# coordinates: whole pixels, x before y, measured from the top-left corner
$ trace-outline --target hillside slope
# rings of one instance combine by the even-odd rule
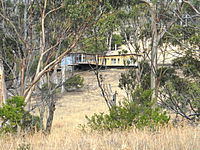
[[[103,99],[100,94],[100,91],[97,85],[95,77],[93,72],[79,72],[85,79],[85,85],[83,89],[78,92],[69,92],[64,95],[57,103],[54,121],[52,131],[50,135],[46,135],[39,133],[32,135],[25,136],[21,135],[8,135],[0,138],[0,150],[6,150],[4,149],[15,150],[18,148],[20,150],[24,149],[29,150],[29,149],[34,150],[161,150],[200,150],[200,128],[188,126],[174,127],[170,126],[163,128],[156,132],[151,132],[147,130],[143,131],[138,130],[134,129],[127,131],[103,132],[82,132],[79,127],[79,123],[80,124],[86,123],[85,115],[91,115],[94,113],[103,112],[107,112],[108,110]],[[103,72],[103,74],[106,78],[106,82],[112,84],[113,90],[118,90],[118,99],[122,99],[124,97],[125,93],[118,88],[118,81],[120,74],[123,70],[108,70]]]
[[[59,126],[64,126],[67,128],[77,128],[77,125],[84,122],[85,120],[85,114],[90,115],[94,113],[102,112],[106,112],[108,110],[106,106],[106,104],[102,96],[99,88],[97,82],[96,77],[93,72],[86,71],[84,72],[79,72],[76,74],[80,74],[84,79],[84,87],[80,90],[77,92],[68,92],[59,100],[57,104],[54,122],[54,127]],[[105,70],[101,72],[101,73],[105,79],[105,83],[107,84],[111,84],[112,90],[118,92],[117,99],[119,100],[124,98],[125,94],[118,86],[119,83],[118,83],[120,75],[125,70],[121,70],[114,69],[110,70]]]

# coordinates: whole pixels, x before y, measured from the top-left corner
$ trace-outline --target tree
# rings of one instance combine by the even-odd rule
[[[91,29],[91,30],[86,33],[81,41],[79,45],[80,45],[81,49],[83,49],[83,51],[90,53],[96,53],[101,54],[106,51],[111,51],[113,44],[113,36],[114,32],[118,30],[119,24],[119,20],[116,14],[118,13],[116,11],[109,2],[105,2],[104,6],[106,4],[109,9],[109,13],[104,14],[99,20]]]
[[[173,60],[173,68],[166,68],[162,70],[163,76],[161,83],[161,87],[159,91],[159,99],[161,106],[162,106],[172,111],[176,114],[181,116],[186,119],[193,122],[198,121],[200,118],[200,105],[199,100],[200,96],[199,93],[200,87],[199,83],[200,79],[199,73],[200,73],[199,67],[200,65],[200,61],[190,55],[185,56],[177,58]],[[179,70],[179,73],[177,73],[177,70]]]
[[[102,1],[84,0],[86,1],[78,0],[52,0],[54,1],[43,0],[29,1],[31,0],[19,1],[11,1],[7,0],[5,1],[1,1],[0,14],[1,23],[2,25],[0,29],[1,33],[0,35],[3,39],[1,47],[1,58],[2,56],[6,75],[6,80],[8,85],[9,94],[25,96],[25,103],[29,105],[32,94],[36,97],[37,89],[47,83],[49,90],[50,97],[51,96],[53,95],[51,85],[52,73],[55,69],[55,66],[59,64],[64,57],[75,49],[78,49],[78,43],[83,36],[101,17],[108,10],[107,6],[102,3]],[[55,99],[51,97],[48,99],[49,118],[47,123],[48,127],[48,131],[51,127],[53,118],[53,113],[55,110]]]
[[[18,8],[18,17],[7,11],[15,5],[11,3],[9,8],[2,7],[0,16],[6,24],[3,34],[3,36],[8,38],[7,41],[12,40],[11,55],[17,58],[16,62],[13,60],[12,62],[18,65],[20,71],[17,76],[21,78],[20,81],[20,95],[26,96],[26,101],[28,101],[33,90],[36,84],[45,73],[53,69],[54,66],[59,63],[62,58],[69,53],[72,49],[76,47],[78,41],[85,31],[96,22],[99,18],[104,12],[99,13],[99,7],[100,1],[94,2],[88,0],[87,2],[75,1],[52,1],[50,2],[46,0],[44,1],[32,1],[20,2],[17,4]],[[55,54],[58,50],[60,44],[63,50],[57,54],[57,58],[55,58]],[[30,71],[35,68],[35,73],[30,75]],[[6,52],[7,47],[3,47],[2,51]],[[6,2],[1,2],[2,4],[9,3],[9,1],[4,1]],[[26,22],[23,20],[29,18],[30,20]],[[15,17],[22,21],[15,20]],[[20,14],[23,10],[25,14]],[[91,12],[95,15],[90,16]],[[27,7],[29,8],[27,13],[26,11]],[[65,46],[68,50],[64,50]],[[25,24],[29,22],[28,26]],[[30,15],[27,18],[26,15]],[[12,33],[13,37],[10,36]],[[6,15],[3,13],[4,11]],[[62,22],[60,21],[62,18]],[[25,27],[23,27],[23,23]],[[33,59],[33,61],[29,60]]]
[[[158,84],[157,69],[158,71],[157,58],[158,52],[163,46],[163,40],[173,26],[178,23],[181,19],[184,13],[183,9],[186,5],[193,9],[198,16],[198,11],[191,2],[185,1],[161,1],[157,0],[155,1],[147,0],[149,1],[143,0],[134,1],[133,5],[130,6],[131,3],[128,3],[130,7],[123,6],[122,9],[121,17],[123,22],[122,30],[124,33],[126,41],[128,46],[130,45],[134,48],[136,52],[142,52],[142,50],[140,49],[147,50],[145,53],[147,57],[149,57],[151,64],[151,87],[154,91],[152,95],[152,100],[156,99]],[[146,43],[149,43],[146,48],[140,45],[146,38]],[[171,44],[170,40],[165,42],[166,47]],[[148,55],[150,49],[150,57]],[[133,35],[131,38],[131,34]]]

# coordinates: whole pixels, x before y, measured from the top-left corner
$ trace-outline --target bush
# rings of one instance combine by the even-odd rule
[[[184,57],[180,57],[173,60],[173,66],[177,66],[176,67],[181,69],[183,72],[183,73],[185,76],[198,77],[200,76],[200,61],[198,59],[194,58],[189,54]]]
[[[82,88],[84,84],[83,85],[84,79],[79,75],[75,75],[71,77],[65,81],[64,85],[66,89],[66,90],[77,89]]]
[[[184,79],[176,79],[174,82],[172,81],[167,82],[165,86],[161,92],[167,98],[161,101],[162,106],[171,110],[177,114],[193,122],[198,122],[200,119],[200,83],[196,82],[192,82]]]
[[[31,115],[30,113],[24,110],[25,105],[24,98],[19,96],[15,96],[10,99],[7,99],[6,104],[3,104],[3,107],[0,108],[0,118],[2,122],[0,131],[1,133],[4,132],[4,133],[9,132],[17,132],[18,127],[19,128],[24,131],[31,131],[35,129],[39,130],[39,117]]]
[[[127,129],[133,126],[137,128],[141,129],[145,127],[149,127],[152,129],[156,129],[156,127],[162,126],[168,123],[169,119],[169,118],[166,113],[166,112],[161,111],[159,108],[153,109],[149,107],[144,107],[133,102],[128,102],[126,101],[123,105],[112,108],[109,114],[99,113],[101,114],[94,114],[90,119],[87,115],[86,118],[88,122],[87,124],[91,129],[96,130],[105,130],[122,129]]]
[[[198,122],[200,119],[200,62],[197,58],[193,57],[192,52],[190,51],[186,51],[187,56],[177,58],[173,60],[173,66],[174,71],[168,72],[168,76],[164,77],[168,80],[162,85],[161,91],[160,89],[160,94],[163,98],[161,102],[162,106],[170,110],[171,110],[178,115],[193,122]]]
[[[155,129],[160,126],[167,124],[170,118],[169,117],[166,113],[167,112],[160,110],[162,109],[156,108],[152,109],[153,103],[150,101],[152,92],[149,91],[151,90],[146,90],[142,91],[141,89],[136,91],[137,92],[134,97],[138,99],[135,101],[125,101],[121,104],[112,108],[111,109],[109,113],[110,114],[99,113],[101,114],[95,114],[91,117],[86,116],[87,122],[88,120],[87,124],[91,129],[96,130],[104,130],[123,129],[127,129],[133,126],[137,128],[142,129],[145,127],[150,127],[151,129]],[[141,102],[138,102],[140,98]]]

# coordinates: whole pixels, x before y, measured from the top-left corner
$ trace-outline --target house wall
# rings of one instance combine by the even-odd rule
[[[125,66],[123,65],[135,66],[134,57],[133,55],[118,55],[113,56],[109,56],[99,57],[99,61],[98,63],[99,65],[110,66]]]

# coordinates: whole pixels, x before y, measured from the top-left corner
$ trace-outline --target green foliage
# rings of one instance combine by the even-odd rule
[[[134,5],[139,3],[139,0],[109,0],[110,5],[114,8],[119,8],[125,6],[129,6]]]
[[[194,29],[194,30],[193,34],[189,37],[188,41],[189,41],[191,45],[197,45],[199,49],[200,47],[200,30],[199,29]],[[198,28],[198,26],[196,27]]]
[[[186,79],[177,79],[179,80],[168,81],[165,86],[162,92],[164,95],[168,95],[164,101],[163,102],[164,106],[166,106],[172,110],[176,113],[187,119],[194,121],[199,120],[200,118],[200,83],[196,82],[187,81]]]
[[[187,56],[177,58],[173,60],[173,65],[181,69],[182,70],[184,75],[187,76],[199,77],[200,73],[200,61],[195,58],[194,58],[190,55],[185,55]]]
[[[200,84],[199,80],[200,70],[199,71],[200,66],[200,62],[196,58],[192,57],[191,53],[188,52],[188,55],[174,59],[173,62],[173,68],[167,68],[167,67],[163,69],[164,73],[162,74],[164,74],[161,79],[161,87],[160,92],[163,98],[162,101],[163,106],[173,111],[177,114],[189,120],[194,121],[199,120],[200,118]],[[178,70],[180,74],[177,74],[176,70]]]
[[[114,34],[112,39],[112,43],[111,46],[112,44],[112,49],[115,49],[115,45],[120,46],[123,44],[123,39],[121,35],[115,34]]]
[[[119,86],[120,88],[128,91],[133,89],[135,88],[135,84],[136,84],[134,81],[136,77],[135,70],[131,69],[129,70],[127,71],[129,72],[123,73],[121,75],[119,81]]]
[[[184,6],[183,4],[183,11],[187,12],[189,15],[195,15],[196,13],[196,11],[189,5],[185,4]],[[197,10],[199,5],[200,7],[200,1],[198,0],[190,0],[190,2],[193,6],[197,6]]]
[[[136,69],[130,69],[126,72],[121,74],[121,76],[119,80],[119,86],[120,88],[125,90],[130,93],[132,93],[132,92],[136,86],[140,86],[144,89],[149,89],[150,87],[150,67],[148,63],[149,62],[143,61],[139,63],[139,66],[138,71],[140,71],[141,75],[140,83],[137,82],[139,81],[136,81],[137,75],[136,77],[137,72],[136,74]],[[138,85],[139,83],[141,85]]]
[[[96,8],[98,7],[99,3],[98,1],[90,0],[65,0],[64,4],[65,6],[65,13],[71,20],[73,24],[74,29],[77,30],[77,26],[78,28],[80,24],[85,22],[85,21],[89,19],[89,17],[94,16],[95,16],[99,13]],[[93,21],[95,21],[94,19]]]
[[[108,46],[106,41],[108,36],[108,35],[112,34],[112,32],[118,28],[120,23],[118,18],[117,17],[116,13],[108,13],[110,14],[105,14],[100,18],[99,19],[93,27],[93,28],[86,33],[86,36],[83,37],[81,41],[81,49],[86,52],[91,53],[99,53],[101,54],[108,49]],[[119,39],[116,41],[119,42]],[[111,44],[115,44],[115,43],[111,42],[113,43]],[[113,45],[111,46],[114,47]]]
[[[32,77],[35,73],[36,72],[39,59],[38,55],[37,57],[34,58],[32,64],[30,68],[30,74]]]
[[[82,88],[84,84],[84,78],[79,75],[75,75],[71,77],[65,81],[64,85],[66,89],[66,90],[70,90],[75,88],[76,89]]]
[[[146,90],[138,89],[136,93],[134,95],[134,99],[131,101],[125,101],[121,104],[118,106],[112,107],[109,113],[110,114],[99,113],[101,114],[95,114],[91,117],[86,116],[86,118],[88,122],[87,124],[91,129],[96,130],[103,130],[124,129],[128,129],[135,125],[136,128],[143,129],[144,127],[148,127],[152,129],[156,129],[157,127],[162,126],[168,123],[169,119],[168,115],[165,112],[158,108],[152,109],[153,104],[151,101],[151,97],[152,93],[150,90]]]
[[[158,80],[157,78],[159,85],[160,86],[164,86],[165,85],[167,81],[172,80],[179,78],[176,74],[176,72],[174,68],[166,67],[161,67],[163,68],[159,68],[157,71]]]
[[[4,106],[0,108],[0,117],[2,121],[0,132],[16,132],[18,127],[25,131],[30,131],[36,129],[38,130],[39,128],[39,117],[31,115],[30,113],[24,110],[25,105],[24,100],[24,98],[19,96],[16,96],[9,99],[5,102],[7,103],[2,105]]]
[[[153,104],[151,100],[152,90],[148,89],[149,90],[145,90],[142,88],[136,88],[132,93],[132,102],[133,100],[136,104],[145,106],[149,107],[148,106],[150,107],[152,104],[153,106]]]
[[[99,35],[102,33],[98,33],[98,35],[94,35],[86,38],[82,40],[81,45],[83,46],[82,48],[84,52],[89,53],[93,53],[95,54],[102,53],[107,49],[106,46],[106,39],[104,35]]]
[[[195,46],[200,46],[199,43],[200,31],[199,33],[198,25],[193,24],[191,25],[177,25],[177,24],[173,26],[169,31],[162,40],[162,42],[167,42],[167,43],[169,42],[174,45],[179,45],[181,46],[183,42],[190,43],[195,49]],[[188,24],[190,23],[188,19]]]

